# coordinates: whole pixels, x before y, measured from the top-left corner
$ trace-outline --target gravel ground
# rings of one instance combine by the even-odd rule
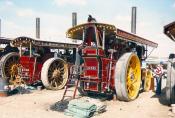
[[[38,91],[36,90],[29,94],[18,94],[11,96],[3,98],[2,96],[0,99],[0,118],[71,118],[67,116],[65,116],[63,112],[53,111],[50,108],[50,106],[61,100],[62,95],[64,91],[64,90],[57,91],[53,91],[47,90],[43,89],[45,90]],[[107,111],[104,113],[93,117],[100,118],[175,118],[175,114],[171,113],[171,109],[170,107],[166,105],[164,94],[160,96],[155,96],[155,93],[150,91],[151,92],[146,92],[140,93],[139,97],[135,100],[131,102],[123,102],[115,100],[103,101],[107,106]]]

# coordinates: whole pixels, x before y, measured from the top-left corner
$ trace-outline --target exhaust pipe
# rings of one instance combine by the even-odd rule
[[[131,32],[134,34],[136,34],[136,22],[137,15],[136,11],[137,13],[137,8],[136,7],[132,7],[132,11],[131,22]]]
[[[80,66],[80,56],[78,52],[78,48],[74,48],[73,51],[73,56],[76,57],[75,60],[75,66],[78,67]],[[77,24],[77,14],[78,13],[74,12],[72,14],[72,27],[75,27]],[[73,41],[76,43],[76,40]],[[78,72],[77,71],[77,73],[78,73]]]
[[[72,14],[72,27],[76,26],[77,24],[77,14],[78,13],[74,12]]]
[[[40,18],[36,18],[36,38],[38,38],[39,40],[40,36]]]

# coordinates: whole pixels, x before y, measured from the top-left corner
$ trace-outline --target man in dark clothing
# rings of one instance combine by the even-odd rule
[[[96,22],[96,20],[97,19],[93,18],[90,14],[87,21],[90,22]]]

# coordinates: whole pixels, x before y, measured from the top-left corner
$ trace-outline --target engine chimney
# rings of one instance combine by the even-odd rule
[[[36,38],[38,38],[39,40],[40,36],[40,18],[36,18]]]
[[[136,11],[137,13],[137,8],[136,7],[132,7],[132,14],[131,18],[132,16],[131,21],[131,32],[134,34],[136,34],[136,20],[137,16]]]
[[[77,25],[77,14],[78,13],[74,12],[72,14],[72,25],[73,27]]]

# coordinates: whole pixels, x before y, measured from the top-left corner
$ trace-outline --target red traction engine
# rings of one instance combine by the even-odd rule
[[[141,64],[142,60],[146,58],[147,49],[146,51],[147,46],[156,48],[157,44],[153,42],[132,34],[116,28],[115,26],[107,24],[92,22],[87,22],[89,23],[81,24],[69,29],[67,32],[67,37],[74,39],[78,39],[84,42],[79,46],[78,50],[79,56],[77,56],[77,60],[79,60],[80,64],[77,63],[76,66],[82,67],[79,78],[80,81],[79,92],[84,95],[88,95],[88,93],[96,93],[105,94],[112,93],[112,94],[116,93],[118,99],[120,100],[129,101],[133,100],[138,96],[140,88],[141,82]]]
[[[31,38],[27,37],[18,37],[12,41],[12,43],[15,47],[19,47],[20,52],[19,50],[18,58],[15,59],[19,62],[13,65],[14,71],[9,80],[10,85],[11,84],[18,85],[23,83],[26,84],[33,84],[42,81],[43,85],[48,89],[57,90],[62,89],[65,85],[67,81],[68,77],[68,72],[69,66],[72,62],[70,58],[72,57],[72,53],[71,55],[69,49],[71,50],[77,46],[75,44],[71,44],[52,42],[35,40]],[[58,56],[58,53],[52,52],[50,51],[54,49],[58,51],[60,50],[58,49],[66,49],[66,52],[68,52],[68,54],[63,54]]]

